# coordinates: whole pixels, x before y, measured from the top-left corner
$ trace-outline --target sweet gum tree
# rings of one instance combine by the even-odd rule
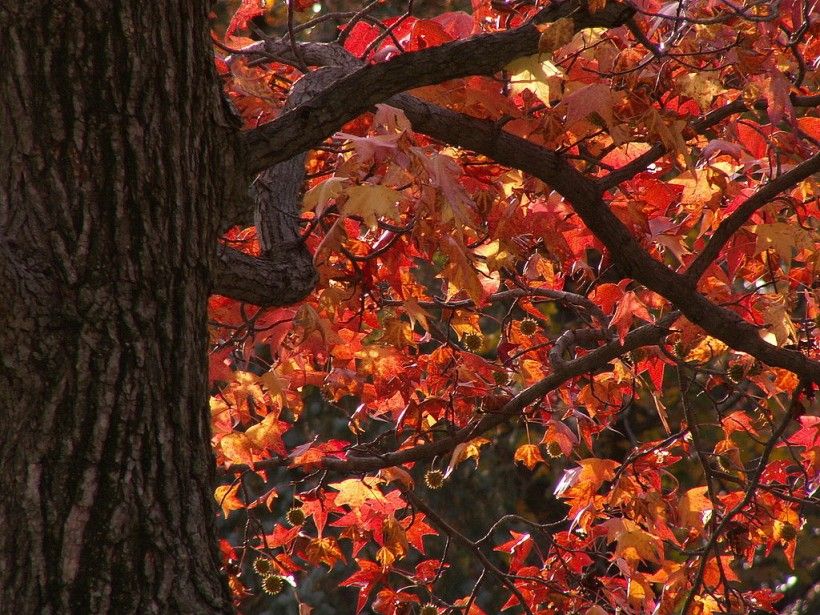
[[[415,6],[376,2],[333,13],[299,1],[267,7],[255,0],[234,3],[228,28],[218,27],[199,3],[27,3],[1,6],[0,143],[0,397],[3,403],[0,604],[13,613],[214,613],[259,610],[268,595],[291,594],[308,613],[299,583],[317,567],[339,575],[356,612],[399,613],[701,613],[775,611],[783,602],[771,585],[752,582],[748,569],[773,552],[793,565],[806,516],[816,506],[818,422],[812,412],[820,368],[817,358],[817,173],[820,169],[816,25],[810,0],[734,3],[577,0],[549,3],[474,2],[471,11],[420,16]],[[514,464],[549,484],[529,506],[506,510],[479,528],[474,510],[440,504]],[[215,508],[240,529],[215,540]],[[334,43],[311,38],[331,22]]]

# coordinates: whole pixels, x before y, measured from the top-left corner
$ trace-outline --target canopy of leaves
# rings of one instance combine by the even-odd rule
[[[215,294],[210,302],[213,445],[224,483],[214,491],[227,528],[222,550],[236,603],[245,612],[261,612],[276,588],[297,599],[301,613],[325,612],[310,596],[326,577],[342,587],[352,612],[403,613],[719,613],[774,612],[794,600],[781,570],[761,580],[754,572],[774,556],[792,567],[818,547],[800,533],[817,499],[820,430],[814,396],[818,378],[818,188],[820,117],[817,112],[818,24],[812,0],[754,1],[511,2],[475,0],[461,12],[378,2],[367,4],[235,1],[214,31],[216,63],[228,95],[249,131],[287,119],[282,110],[294,83],[319,67],[305,60],[309,42],[336,36],[349,57],[367,68],[411,59],[419,53],[515,33],[533,37],[533,47],[496,71],[475,55],[476,70],[429,65],[430,77],[408,95],[385,100],[341,127],[307,157],[301,233],[320,275],[315,291],[297,305],[261,308]],[[250,254],[260,253],[255,227],[234,227],[223,241]],[[259,28],[280,45],[281,55],[259,52]],[[424,121],[413,116],[411,101],[431,110]]]

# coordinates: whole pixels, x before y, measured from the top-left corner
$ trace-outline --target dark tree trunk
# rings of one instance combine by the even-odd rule
[[[206,306],[211,266],[230,150],[207,38],[207,7],[195,2],[0,1],[0,346],[0,612],[17,614],[112,613],[230,613],[230,596],[220,573],[213,526],[212,465],[206,383]]]

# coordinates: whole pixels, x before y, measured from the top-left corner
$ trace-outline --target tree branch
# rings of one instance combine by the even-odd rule
[[[242,134],[247,167],[251,173],[259,172],[314,146],[338,130],[343,124],[394,95],[409,89],[467,76],[496,73],[515,58],[538,53],[540,33],[534,24],[555,21],[559,18],[573,16],[576,30],[591,27],[615,27],[624,23],[634,12],[631,7],[612,1],[590,16],[579,0],[567,0],[544,8],[531,22],[512,30],[482,35],[400,55],[383,63],[363,66],[272,122]]]
[[[621,169],[596,182],[581,173],[553,152],[504,131],[495,123],[470,117],[420,100],[406,94],[400,94],[388,99],[388,103],[404,110],[416,130],[448,143],[476,151],[504,165],[519,169],[543,180],[570,202],[583,221],[606,247],[625,275],[631,277],[669,300],[691,321],[735,349],[750,354],[768,365],[787,369],[816,382],[820,382],[820,364],[799,352],[774,346],[761,339],[756,328],[731,311],[714,304],[691,288],[685,277],[672,271],[651,257],[601,199],[603,190],[626,178]],[[318,118],[319,124],[328,127],[340,125],[328,119],[342,117],[331,108],[334,104],[344,110],[346,100],[336,97],[354,82],[359,89],[388,64],[400,73],[406,62],[408,75],[415,75],[415,62],[430,60],[437,76],[411,84],[412,79],[402,77],[379,90],[381,96],[369,97],[354,96],[357,104],[347,120],[366,109],[388,92],[404,89],[396,84],[402,82],[408,87],[474,73],[476,65],[464,53],[485,55],[501,40],[510,42],[518,50],[537,43],[536,29],[530,24],[521,28],[500,34],[486,35],[400,56],[386,63],[359,69],[276,121],[246,135],[246,145],[256,152],[255,162],[280,160],[296,149],[307,147],[330,133],[298,139],[291,131],[301,120],[292,119],[279,124],[286,117],[303,112],[312,119],[318,111],[315,105],[327,105],[325,120]],[[741,101],[736,101],[694,123],[697,130],[703,130],[734,113],[746,108]],[[558,19],[573,2],[568,2],[541,12],[543,20]],[[613,23],[611,3],[607,15],[596,13],[595,19],[608,19]],[[638,159],[645,165],[651,163],[646,154],[654,154],[657,146]],[[630,16],[616,12],[620,20]],[[282,142],[296,138],[288,146]],[[438,50],[448,50],[440,56]]]
[[[268,258],[255,257],[226,246],[221,246],[218,250],[212,283],[212,292],[237,300],[261,306],[291,305],[301,300],[313,290],[318,280],[318,276],[312,262],[312,257],[307,248],[300,244],[288,249],[283,247]]]
[[[507,575],[491,562],[478,545],[452,526],[412,491],[407,489],[401,489],[408,502],[423,513],[433,525],[474,554],[484,567],[492,574],[515,596],[526,613],[533,615],[524,597]]]
[[[502,130],[492,122],[469,117],[402,94],[387,101],[402,108],[416,130],[446,142],[476,151],[503,165],[519,169],[541,179],[568,201],[585,224],[606,247],[622,272],[668,300],[692,322],[733,348],[751,355],[768,365],[787,369],[816,382],[820,382],[820,364],[797,351],[777,347],[762,340],[756,328],[731,311],[716,305],[694,290],[683,276],[672,271],[649,255],[604,202],[599,185],[573,167],[553,152]]]
[[[789,407],[785,415],[765,445],[756,468],[746,489],[743,499],[724,515],[707,542],[702,551],[702,555],[693,585],[685,600],[681,613],[687,613],[702,583],[709,558],[709,553],[716,545],[726,525],[749,504],[754,496],[775,445],[783,434],[793,418],[798,414],[799,397],[804,390],[811,391],[810,387],[807,382],[801,380],[795,390]]]
[[[344,473],[368,472],[408,463],[421,461],[448,454],[459,444],[472,439],[520,415],[527,406],[537,401],[570,379],[599,369],[610,361],[641,347],[658,344],[669,332],[668,328],[679,316],[679,312],[672,312],[653,325],[644,325],[628,333],[622,345],[618,340],[614,340],[575,359],[563,362],[558,370],[522,391],[494,413],[485,415],[476,422],[459,430],[452,435],[431,443],[383,454],[342,459],[327,457],[320,463],[324,469]],[[268,470],[287,465],[287,460],[278,458],[257,462],[252,470]],[[235,474],[251,470],[249,466],[242,464],[233,464],[225,471]]]
[[[664,144],[656,143],[647,151],[625,165],[597,180],[598,188],[603,191],[608,190],[644,171],[649,165],[655,162],[668,152]],[[700,134],[732,115],[750,110],[743,100],[739,98],[723,107],[712,111],[692,122],[691,129]],[[820,95],[806,96],[790,95],[792,105],[798,107],[812,107],[820,105]],[[766,110],[769,104],[764,98],[754,103],[753,108],[759,110]]]
[[[779,193],[793,187],[801,181],[820,171],[820,152],[789,171],[772,180],[745,201],[726,218],[719,225],[703,250],[690,265],[684,275],[690,285],[694,285],[719,254],[721,249],[731,237],[749,218],[755,211],[767,203]]]
[[[645,325],[634,330],[627,335],[622,344],[616,340],[598,348],[579,358],[562,363],[561,368],[521,392],[494,413],[485,415],[476,422],[461,429],[452,435],[432,443],[376,456],[364,457],[354,457],[346,459],[326,458],[322,461],[322,466],[327,469],[344,473],[367,472],[401,464],[429,459],[449,453],[459,444],[472,439],[521,414],[526,407],[542,398],[569,379],[599,369],[608,362],[640,347],[655,344],[668,334],[668,327],[679,315],[674,312],[654,325]]]

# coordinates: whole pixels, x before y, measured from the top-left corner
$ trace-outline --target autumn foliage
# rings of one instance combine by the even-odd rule
[[[225,518],[243,529],[221,540],[225,569],[240,611],[257,596],[293,592],[299,601],[300,581],[315,568],[338,572],[356,613],[369,608],[382,615],[449,613],[702,613],[776,612],[782,596],[774,585],[750,582],[746,572],[772,553],[792,567],[807,515],[816,502],[820,433],[814,397],[818,379],[817,208],[820,134],[816,73],[819,39],[811,1],[751,2],[569,1],[557,4],[474,0],[470,11],[418,17],[409,9],[375,3],[338,15],[340,40],[350,57],[372,67],[477,37],[537,28],[537,48],[490,73],[432,79],[404,95],[467,123],[460,134],[434,122],[421,129],[393,98],[358,116],[311,152],[306,161],[300,232],[320,275],[315,291],[296,305],[259,307],[215,294],[210,301],[213,446],[223,483],[214,494]],[[239,4],[227,30],[214,27],[216,62],[225,90],[249,131],[279,119],[294,82],[318,67],[301,62],[298,47],[311,40],[309,6],[294,4],[292,59],[260,53],[248,20],[265,15],[280,38],[288,32],[286,5],[268,9],[255,0]],[[476,527],[471,511],[441,506],[441,493],[491,484],[493,471],[511,467],[546,480],[545,508],[503,510],[490,526]],[[256,228],[236,226],[223,237],[225,245],[259,255]],[[455,577],[474,589],[455,593]]]

